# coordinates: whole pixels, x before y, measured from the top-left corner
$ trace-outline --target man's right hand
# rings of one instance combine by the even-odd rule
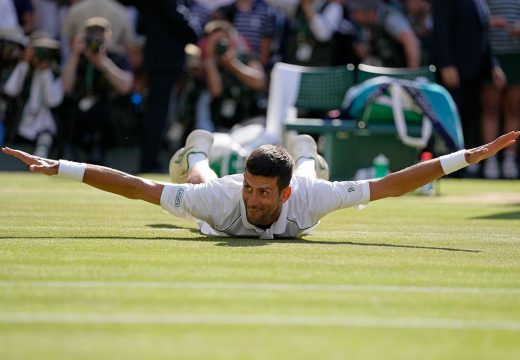
[[[38,157],[22,151],[9,148],[10,147],[2,147],[2,153],[12,156],[29,166],[28,170],[32,172],[44,174],[50,176],[57,175],[59,167],[59,161]]]

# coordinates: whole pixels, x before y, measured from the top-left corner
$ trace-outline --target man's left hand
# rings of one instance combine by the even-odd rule
[[[466,161],[471,164],[477,163],[495,155],[500,151],[515,144],[520,135],[520,131],[513,131],[499,137],[492,142],[466,151],[465,156]]]

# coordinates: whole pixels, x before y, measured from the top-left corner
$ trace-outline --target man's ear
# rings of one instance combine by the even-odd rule
[[[290,185],[283,190],[282,191],[282,195],[281,202],[284,203],[289,199],[292,192],[292,189]]]

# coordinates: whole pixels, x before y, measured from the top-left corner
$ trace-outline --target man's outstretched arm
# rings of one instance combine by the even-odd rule
[[[444,157],[438,158],[423,162],[417,164],[379,179],[374,179],[369,182],[370,186],[370,200],[372,201],[388,197],[393,197],[400,196],[416,189],[438,178],[447,174],[446,169],[450,167],[454,160],[460,162],[461,159],[456,159],[455,153]],[[501,136],[492,142],[473,149],[463,150],[460,154],[465,160],[466,164],[461,164],[456,170],[464,167],[465,165],[474,164],[493,156],[503,149],[513,145],[520,135],[520,131],[514,131]]]
[[[86,164],[82,179],[77,179],[89,185],[102,190],[127,197],[127,198],[143,200],[160,206],[160,199],[164,186],[160,183],[131,175],[117,170],[101,166]],[[25,152],[4,147],[2,152],[18,159],[28,165],[31,172],[39,173],[51,176],[57,175],[60,168],[60,161],[42,158],[29,154]],[[80,164],[72,163],[77,166]],[[62,162],[62,169],[64,164]]]

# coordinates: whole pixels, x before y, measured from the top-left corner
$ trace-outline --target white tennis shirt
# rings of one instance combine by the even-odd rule
[[[348,181],[334,182],[312,179],[305,177],[293,176],[291,182],[292,192],[288,200],[284,203],[279,217],[269,228],[264,230],[253,225],[248,222],[244,203],[242,198],[243,174],[237,174],[223,177],[203,184],[166,184],[161,196],[161,207],[166,211],[176,216],[196,220],[202,233],[208,235],[226,236],[257,237],[264,239],[273,239],[277,237],[298,237],[308,233],[319,223],[319,219],[332,211],[343,208],[364,205],[368,203],[370,196],[370,190],[368,181]]]

